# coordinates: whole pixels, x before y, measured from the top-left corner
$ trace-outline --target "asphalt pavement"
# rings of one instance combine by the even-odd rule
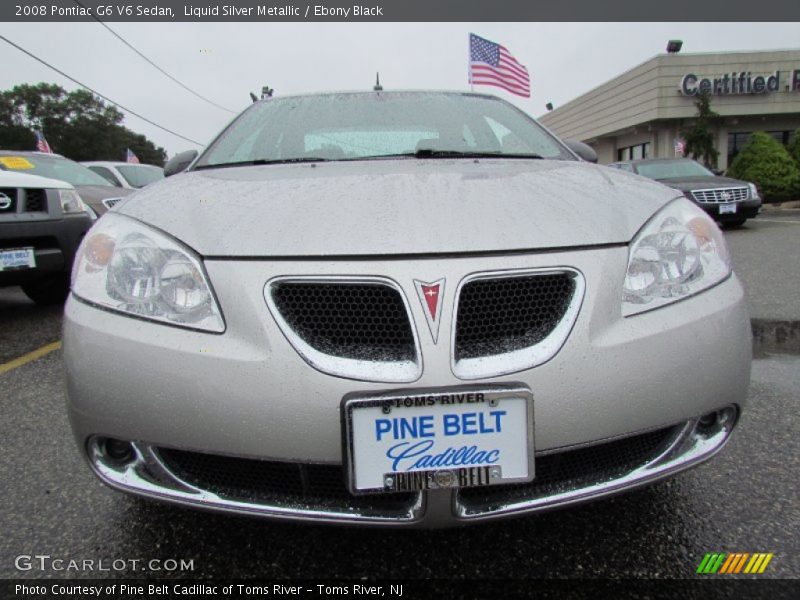
[[[728,230],[724,233],[732,255],[734,269],[744,284],[751,317],[757,319],[788,320],[793,321],[800,320],[800,210],[785,211],[766,211],[756,219],[747,221],[741,228]]]
[[[434,531],[379,530],[285,524],[208,513],[144,501],[113,491],[96,480],[80,457],[72,439],[63,405],[61,350],[0,373],[0,449],[4,458],[0,463],[0,577],[157,577],[460,578],[598,577],[627,578],[693,577],[701,558],[708,552],[769,552],[775,555],[762,578],[800,578],[800,507],[797,474],[800,470],[800,417],[796,406],[800,391],[800,357],[777,355],[754,361],[749,404],[735,435],[719,456],[693,470],[647,488],[580,507],[489,524]],[[766,215],[740,229],[727,232],[736,270],[745,283],[752,314],[797,319],[798,246],[800,217]],[[0,367],[60,338],[60,310],[35,307],[17,288],[0,290]],[[103,571],[58,570],[49,559],[44,567],[24,557],[38,554],[66,560],[118,561],[122,568]],[[192,570],[164,570],[170,559],[192,562]],[[161,571],[148,562],[160,559]]]

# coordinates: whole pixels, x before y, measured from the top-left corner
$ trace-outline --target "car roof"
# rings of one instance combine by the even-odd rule
[[[351,90],[329,91],[300,93],[262,98],[257,103],[273,100],[310,97],[346,95],[367,95],[374,94],[385,95],[416,94],[420,95],[429,94],[434,94],[458,96],[467,96],[478,97],[502,100],[500,97],[490,93],[459,90],[415,89],[369,90]]]

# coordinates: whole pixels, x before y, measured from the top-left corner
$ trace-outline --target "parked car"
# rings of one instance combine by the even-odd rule
[[[83,200],[97,215],[101,215],[128,195],[134,190],[116,187],[83,165],[56,154],[35,152],[27,152],[0,150],[0,170],[12,171],[45,177],[64,181],[74,186]]]
[[[671,188],[586,162],[519,109],[493,96],[467,92],[373,92],[267,98],[250,106],[188,167],[102,217],[82,244],[64,317],[64,346],[69,414],[78,448],[101,481],[122,491],[193,507],[281,519],[400,526],[441,526],[524,514],[594,499],[665,478],[708,459],[724,447],[746,402],[751,362],[751,334],[746,305],[721,232],[705,212]]]
[[[611,167],[638,174],[657,181],[678,190],[714,218],[726,226],[741,226],[747,219],[756,217],[760,213],[762,203],[755,184],[717,175],[696,161],[684,157],[674,159],[646,159],[611,163]]]
[[[114,186],[130,189],[138,189],[164,178],[164,173],[162,168],[151,165],[108,161],[90,161],[81,163],[105,179]]]
[[[72,185],[64,182],[21,173],[0,171],[0,286],[21,286],[26,295],[39,304],[61,303],[65,300],[69,289],[69,275],[78,245],[93,222],[92,216]]]

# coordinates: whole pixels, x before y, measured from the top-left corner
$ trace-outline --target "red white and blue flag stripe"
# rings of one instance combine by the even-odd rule
[[[470,33],[469,84],[474,85],[490,85],[499,87],[519,96],[530,97],[530,82],[527,68],[516,60],[512,54],[503,46]]]
[[[140,162],[138,158],[132,150],[131,152],[130,148],[126,149],[126,162],[135,164],[139,164]]]
[[[36,147],[37,151],[45,153],[52,153],[52,151],[42,132],[37,130],[35,131],[36,143]]]

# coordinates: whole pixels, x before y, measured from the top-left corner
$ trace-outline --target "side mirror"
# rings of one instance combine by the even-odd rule
[[[189,150],[177,154],[167,161],[164,167],[164,176],[166,177],[185,171],[198,155],[197,150]]]
[[[564,140],[564,144],[584,161],[592,163],[598,163],[598,158],[595,150],[585,143],[575,140]]]

